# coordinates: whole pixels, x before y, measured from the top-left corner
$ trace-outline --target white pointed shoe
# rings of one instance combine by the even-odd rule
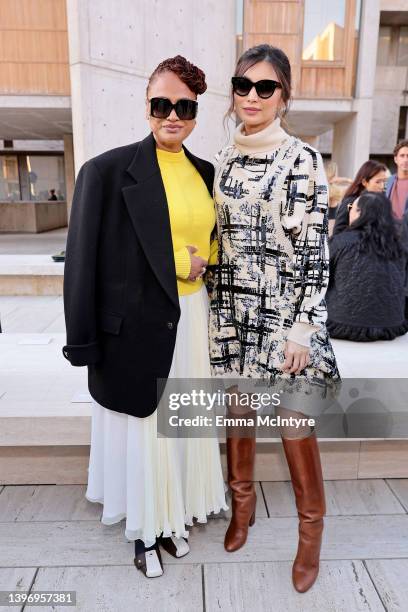
[[[176,558],[180,558],[188,554],[190,550],[188,543],[184,538],[178,538],[174,536],[169,537],[160,537],[158,541],[161,546],[172,556]]]
[[[158,546],[156,545],[154,549],[148,550],[143,552],[139,552],[134,559],[134,563],[137,568],[142,571],[147,578],[152,578],[161,576],[163,573],[163,568],[160,551]]]

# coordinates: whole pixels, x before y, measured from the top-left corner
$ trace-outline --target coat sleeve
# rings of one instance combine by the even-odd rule
[[[338,208],[335,219],[335,223],[333,229],[333,236],[341,232],[348,227],[349,223],[349,218],[348,201],[344,200],[338,205]]]
[[[288,219],[282,218],[283,225],[291,229],[291,236],[294,249],[295,290],[296,298],[296,307],[293,324],[288,334],[288,339],[305,346],[310,346],[311,336],[323,326],[327,319],[327,312],[325,300],[329,277],[328,222],[328,186],[322,158],[319,152],[311,150],[309,162],[308,180],[305,184],[306,198],[300,196],[296,199],[295,210]]]
[[[66,326],[67,343],[62,349],[65,357],[75,366],[83,366],[96,363],[102,358],[101,349],[98,343],[96,319],[96,269],[99,234],[102,216],[103,194],[101,177],[95,163],[91,160],[83,165],[78,175],[74,192],[67,239],[64,279],[64,310]]]

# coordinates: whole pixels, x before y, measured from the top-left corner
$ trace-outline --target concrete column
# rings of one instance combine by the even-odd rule
[[[373,109],[373,100],[375,85],[376,62],[380,15],[380,0],[363,0],[362,5],[359,42],[355,95],[352,114],[334,125],[332,158],[338,163],[339,175],[353,177],[363,162],[369,159],[370,147],[370,139]]]
[[[334,125],[333,134],[332,159],[338,164],[338,175],[353,178],[362,164],[369,159],[372,109],[372,100],[356,100],[355,106],[357,107],[356,111]]]
[[[196,128],[185,145],[198,155],[210,159],[227,141],[222,126],[222,118],[228,106],[229,81],[235,62],[235,1],[193,0],[175,0],[171,2],[160,2],[149,0],[97,0],[67,0],[67,5],[75,163],[76,172],[87,159],[108,149],[140,140],[150,132],[145,115],[145,90],[148,76],[162,59],[182,54],[205,71],[209,90],[199,98],[199,112]]]
[[[65,176],[66,190],[67,212],[68,221],[69,219],[70,213],[75,182],[74,156],[73,143],[73,138],[72,134],[64,134],[64,160]]]

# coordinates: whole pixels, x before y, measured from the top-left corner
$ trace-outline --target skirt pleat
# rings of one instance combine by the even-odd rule
[[[192,525],[194,518],[204,524],[209,514],[227,510],[219,447],[217,438],[157,438],[157,412],[145,418],[139,418],[107,409],[93,401],[91,446],[86,497],[89,501],[103,504],[102,524],[111,525],[126,518],[125,536],[129,540],[142,539],[147,547],[153,545],[157,536],[162,533],[166,536],[188,537],[187,525]],[[201,287],[200,291],[179,298],[181,310],[174,353],[169,378],[207,379],[211,377],[208,347],[208,299],[205,287]]]

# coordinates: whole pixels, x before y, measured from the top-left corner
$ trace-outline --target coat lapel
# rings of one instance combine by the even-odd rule
[[[136,184],[122,188],[122,191],[132,223],[146,257],[153,271],[164,290],[179,310],[179,305],[174,258],[169,215],[166,196],[156,156],[154,137],[150,135],[140,143],[137,151],[127,171],[135,180]]]
[[[179,308],[179,304],[170,220],[166,195],[157,159],[156,144],[152,133],[139,143],[138,149],[127,170],[135,181],[134,185],[123,187],[122,191],[131,220],[147,259],[159,282],[174,304]],[[200,173],[211,195],[213,178],[203,163],[183,147],[187,156]]]

